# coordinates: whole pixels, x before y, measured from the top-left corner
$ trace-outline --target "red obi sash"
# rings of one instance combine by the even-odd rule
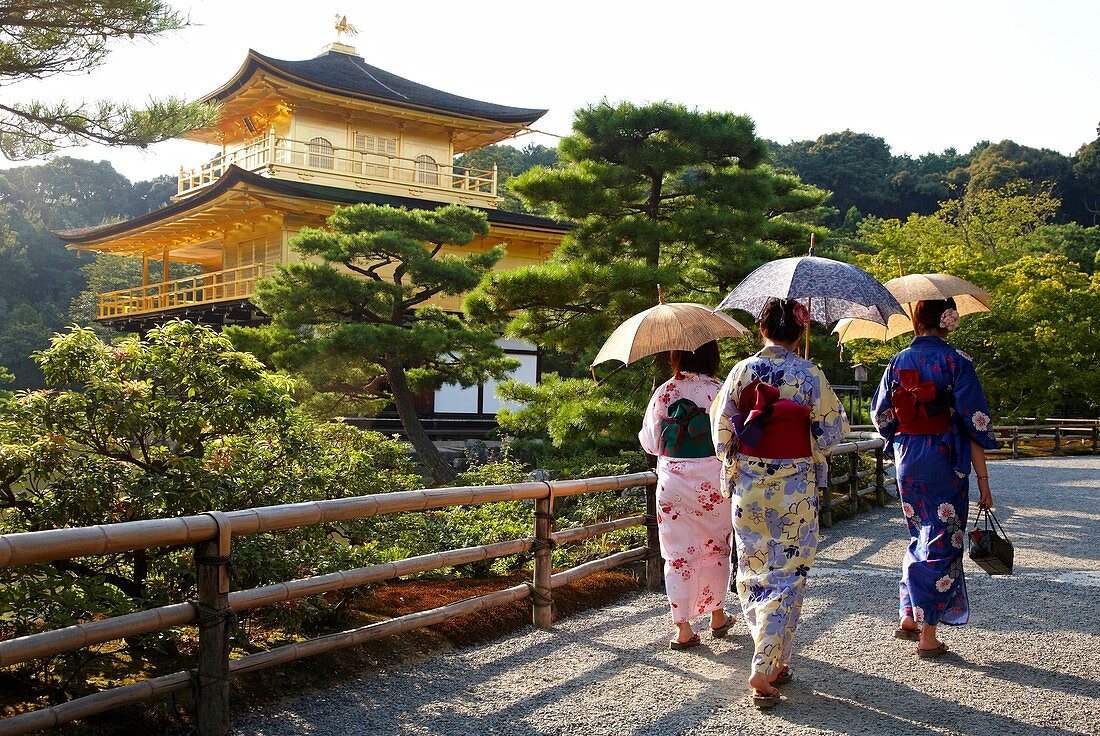
[[[810,408],[789,399],[779,399],[779,390],[756,379],[742,389],[738,402],[738,411],[734,418],[734,428],[745,454],[772,459],[787,459],[807,457],[811,455],[810,435],[811,429],[809,418]]]
[[[898,370],[899,381],[895,382],[892,394],[892,400],[898,422],[897,432],[908,434],[943,434],[951,430],[950,392],[938,389],[932,381],[919,381],[920,375],[919,371],[911,369]]]

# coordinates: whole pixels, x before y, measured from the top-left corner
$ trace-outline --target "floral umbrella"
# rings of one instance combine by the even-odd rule
[[[853,265],[830,259],[814,257],[812,244],[809,256],[779,259],[760,266],[746,277],[718,306],[717,310],[740,309],[749,312],[758,319],[768,301],[773,298],[794,299],[805,302],[812,320],[827,325],[845,318],[857,318],[885,325],[892,314],[905,314],[897,299],[867,272]],[[809,356],[809,333],[807,329],[805,355]]]
[[[717,310],[742,309],[758,319],[765,305],[771,298],[796,299],[806,303],[812,320],[826,326],[845,318],[863,319],[885,325],[891,314],[905,314],[898,300],[867,272],[850,264],[810,255],[804,257],[779,259],[762,265],[746,277],[718,306]]]

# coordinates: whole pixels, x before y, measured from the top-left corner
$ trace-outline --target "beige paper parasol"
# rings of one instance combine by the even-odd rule
[[[968,281],[948,274],[912,274],[887,281],[884,286],[902,303],[907,315],[891,315],[886,326],[866,320],[846,319],[840,321],[832,331],[837,334],[840,344],[856,339],[873,339],[885,341],[913,331],[910,315],[913,303],[926,300],[954,298],[959,315],[990,311],[989,303],[992,298],[990,294]]]
[[[705,343],[719,338],[743,336],[749,334],[748,330],[736,320],[721,312],[713,312],[711,308],[697,303],[661,303],[656,306],[635,315],[616,328],[601,348],[592,365],[611,360],[617,360],[627,364],[648,355],[673,350],[694,350]]]

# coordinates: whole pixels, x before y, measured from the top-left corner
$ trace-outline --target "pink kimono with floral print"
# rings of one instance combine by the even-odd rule
[[[661,442],[662,419],[667,419],[669,405],[681,398],[686,398],[708,411],[722,384],[708,376],[683,371],[657,389],[648,406],[639,436],[643,450],[658,457],[657,518],[662,555],[665,560],[665,582],[674,622],[681,623],[723,607],[730,580],[730,563],[732,524],[729,502],[720,492],[722,464],[715,456],[700,458],[676,458],[667,456]]]

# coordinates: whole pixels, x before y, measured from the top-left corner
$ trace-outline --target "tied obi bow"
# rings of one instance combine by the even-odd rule
[[[667,419],[662,420],[661,435],[663,450],[668,457],[688,458],[710,457],[714,455],[714,449],[711,437],[708,413],[689,399],[682,398],[669,405]]]
[[[810,455],[810,425],[808,420],[811,409],[792,400],[780,398],[779,389],[756,379],[743,388],[738,400],[738,411],[732,417],[733,428],[741,445],[760,457],[775,458],[787,458],[806,457]]]
[[[781,395],[779,389],[762,382],[758,379],[754,380],[743,388],[737,403],[737,411],[733,416],[733,427],[740,443],[753,448],[758,445],[764,434],[766,421],[774,413],[775,405]]]
[[[898,380],[893,384],[892,401],[899,424],[902,427],[925,423],[930,419],[942,414],[951,407],[951,397],[950,386],[946,390],[938,388],[932,380],[920,381],[919,370],[909,369],[898,370]]]

